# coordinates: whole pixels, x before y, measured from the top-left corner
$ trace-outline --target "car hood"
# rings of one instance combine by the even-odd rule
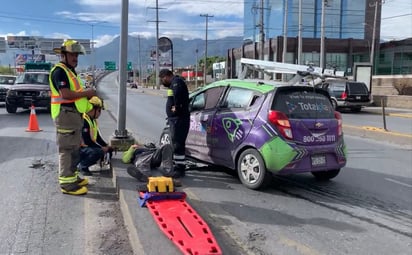
[[[13,86],[8,89],[13,90],[50,90],[50,86],[49,85],[35,84],[14,84]]]

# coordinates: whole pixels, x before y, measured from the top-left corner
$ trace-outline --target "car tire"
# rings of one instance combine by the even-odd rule
[[[164,128],[161,134],[159,141],[159,145],[161,146],[165,144],[171,144],[171,136],[169,128]]]
[[[351,107],[351,112],[361,112],[361,109],[363,108],[359,107],[353,107],[352,109]]]
[[[238,159],[237,164],[237,168],[238,176],[243,185],[250,189],[256,190],[265,188],[272,180],[272,174],[266,170],[265,162],[258,151],[254,149],[247,149],[241,153]]]
[[[340,170],[341,169],[332,169],[334,170],[322,171],[311,172],[312,174],[317,180],[322,181],[326,181],[334,178],[339,174]]]
[[[17,109],[17,107],[15,106],[10,105],[6,103],[5,107],[6,105],[6,111],[9,113],[16,113]]]

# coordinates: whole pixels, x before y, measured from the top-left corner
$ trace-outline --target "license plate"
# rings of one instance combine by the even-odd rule
[[[322,166],[326,165],[326,156],[324,155],[315,155],[317,156],[312,156],[311,159],[312,166]]]
[[[361,98],[361,96],[356,96],[356,99],[360,100]]]

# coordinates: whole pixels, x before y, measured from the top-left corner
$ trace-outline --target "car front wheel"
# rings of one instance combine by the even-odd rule
[[[326,181],[331,179],[335,177],[339,174],[340,170],[341,169],[332,169],[334,170],[322,171],[311,172],[314,177],[318,180],[322,181]]]
[[[260,154],[257,150],[253,149],[247,149],[243,151],[239,157],[237,164],[237,170],[239,178],[244,185],[249,188],[254,190],[261,189],[265,187],[269,184],[272,179],[272,173],[267,172],[264,161]]]
[[[6,111],[9,113],[16,113],[17,109],[17,107],[15,106],[10,105],[6,103]]]

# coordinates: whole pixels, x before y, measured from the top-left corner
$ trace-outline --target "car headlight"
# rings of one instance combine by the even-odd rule
[[[17,91],[13,90],[8,90],[7,92],[7,96],[17,96]]]
[[[39,96],[42,97],[50,97],[50,91],[40,91]]]

